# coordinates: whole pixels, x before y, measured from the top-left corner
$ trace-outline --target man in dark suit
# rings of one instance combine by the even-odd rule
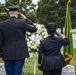
[[[48,23],[46,26],[47,31],[49,36],[45,38],[45,39],[40,42],[40,44],[38,54],[38,68],[43,71],[43,75],[61,75],[62,68],[66,65],[66,63],[60,51],[60,48],[63,46],[65,46],[69,44],[71,42],[66,38],[57,37],[56,38],[55,33],[59,35],[60,35],[57,31],[56,33],[56,28],[57,28],[55,24],[56,23]]]
[[[18,12],[18,9],[21,7],[17,6],[8,6],[10,18],[2,22],[0,22],[0,30],[2,34],[3,40],[3,45],[4,49],[2,54],[1,52],[1,56],[3,56],[4,64],[5,65],[6,75],[22,75],[22,68],[24,64],[25,58],[29,57],[28,49],[25,37],[26,31],[31,32],[35,32],[37,30],[33,23],[29,20],[26,18],[27,17],[22,14],[23,13]],[[25,20],[22,20],[18,19],[18,15],[19,15]]]

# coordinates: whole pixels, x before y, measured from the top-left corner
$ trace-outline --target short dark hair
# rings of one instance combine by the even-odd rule
[[[55,35],[54,34],[56,31],[56,29],[47,29],[47,33],[51,35]]]

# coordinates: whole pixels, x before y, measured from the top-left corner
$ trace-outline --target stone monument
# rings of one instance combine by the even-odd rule
[[[4,67],[4,63],[0,63],[0,75],[6,75],[5,68]]]
[[[71,65],[66,65],[66,66],[62,68],[62,75],[75,75],[75,67]]]

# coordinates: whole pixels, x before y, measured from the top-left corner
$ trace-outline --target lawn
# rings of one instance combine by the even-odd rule
[[[32,58],[30,58],[26,59],[25,66],[24,64],[23,71],[23,75],[42,75],[42,72],[39,70],[37,64],[38,66],[37,58],[38,60],[38,54],[36,52],[35,56],[33,52],[32,56],[33,54]],[[34,74],[34,58],[36,55],[36,69]]]

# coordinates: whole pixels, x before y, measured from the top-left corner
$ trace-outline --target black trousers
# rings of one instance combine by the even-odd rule
[[[43,75],[61,75],[62,69],[57,69],[55,70],[43,70]]]

